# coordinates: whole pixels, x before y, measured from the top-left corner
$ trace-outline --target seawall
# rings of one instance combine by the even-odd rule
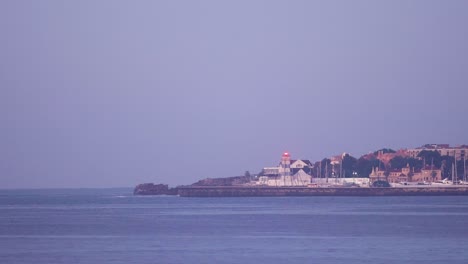
[[[177,187],[178,193],[181,197],[256,197],[279,196],[456,196],[464,196],[468,195],[468,186],[458,187],[403,187],[381,188],[356,188],[334,187],[321,188],[299,187],[228,187],[221,186],[217,187]]]

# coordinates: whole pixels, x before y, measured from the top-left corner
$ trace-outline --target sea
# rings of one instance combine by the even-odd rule
[[[268,264],[281,263],[452,263],[468,264],[468,197],[294,197],[186,198],[175,196],[133,196],[130,189],[70,189],[0,190],[0,264],[23,264],[80,263],[84,264],[121,263],[240,263]]]

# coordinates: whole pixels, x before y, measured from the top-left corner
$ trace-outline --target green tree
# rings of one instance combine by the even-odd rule
[[[390,167],[394,169],[400,169],[407,166],[408,162],[406,158],[405,157],[397,156],[390,160]]]
[[[353,157],[348,154],[345,154],[342,161],[342,168],[344,175],[344,177],[353,177],[353,171],[356,171],[357,159]]]
[[[434,164],[435,167],[440,168],[442,159],[440,154],[438,151],[434,151],[422,150],[418,155],[418,157],[424,160],[425,160],[426,165]]]
[[[432,181],[435,181],[437,174],[434,170],[432,171],[431,172]]]
[[[420,169],[422,168],[422,161],[417,159],[404,157],[401,156],[397,156],[390,160],[390,167],[393,169],[401,169],[409,165],[411,168]]]
[[[376,151],[372,154],[376,155],[380,152],[384,153],[382,154],[391,153],[396,153],[396,151],[392,149],[388,148],[383,148],[381,149]]]
[[[409,181],[412,181],[412,176],[413,178],[414,174],[411,170],[408,174]]]
[[[457,160],[457,172],[458,180],[463,180],[464,166],[463,161],[464,160],[461,159]]]
[[[387,170],[384,172],[385,179],[388,183],[388,178],[390,174],[391,173]]]
[[[454,162],[454,158],[450,156],[446,155],[445,155],[441,157],[441,169],[442,177],[443,179],[447,178],[451,179],[452,173],[452,166]]]
[[[320,177],[325,178],[327,177],[326,173],[327,174],[328,173],[328,177],[332,177],[331,176],[332,168],[331,164],[331,160],[327,158],[324,158],[320,163],[321,169],[321,173]]]
[[[387,181],[381,180],[377,181],[376,180],[373,184],[372,183],[373,187],[390,187],[390,185]]]
[[[368,159],[364,157],[360,157],[357,161],[356,165],[355,166],[357,172],[360,177],[369,177],[370,173],[371,173],[373,168],[378,167],[380,168],[378,169],[384,169],[382,164],[378,159],[374,158],[372,158]]]

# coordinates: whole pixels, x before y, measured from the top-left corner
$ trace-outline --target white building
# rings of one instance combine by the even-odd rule
[[[264,176],[277,176],[279,173],[279,166],[277,167],[264,167],[261,174]]]
[[[308,186],[311,181],[311,176],[303,170],[309,168],[310,170],[311,162],[304,160],[296,160],[291,163],[290,154],[286,152],[282,155],[280,166],[276,167],[264,167],[262,174],[259,178],[258,183],[259,185],[263,185],[279,187],[284,186]]]
[[[320,186],[330,186],[337,185],[341,186],[354,185],[358,185],[362,187],[368,187],[370,183],[370,182],[369,178],[317,178],[312,178],[310,183]]]
[[[303,160],[297,159],[299,160],[291,160],[291,163],[290,168],[293,169],[298,169],[309,168],[313,167],[313,164],[308,160]]]
[[[293,186],[308,186],[311,182],[312,177],[308,174],[303,171],[304,170],[299,170],[296,174],[292,175],[284,176],[285,175],[271,176],[260,176],[258,182],[259,185],[263,185],[276,187]]]

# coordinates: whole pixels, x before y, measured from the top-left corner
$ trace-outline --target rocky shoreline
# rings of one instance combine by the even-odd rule
[[[168,184],[163,184],[145,183],[137,185],[134,189],[134,195],[178,195],[179,188],[196,187],[217,187],[222,186],[226,187],[231,186],[240,186],[249,182],[250,181],[249,177],[243,176],[232,176],[234,177],[216,178],[208,178],[200,180],[188,186],[180,186],[173,188],[169,188]]]
[[[135,187],[133,193],[135,195],[178,195],[178,189],[176,188],[169,188],[167,184],[163,184],[143,183],[145,184],[140,184]]]

